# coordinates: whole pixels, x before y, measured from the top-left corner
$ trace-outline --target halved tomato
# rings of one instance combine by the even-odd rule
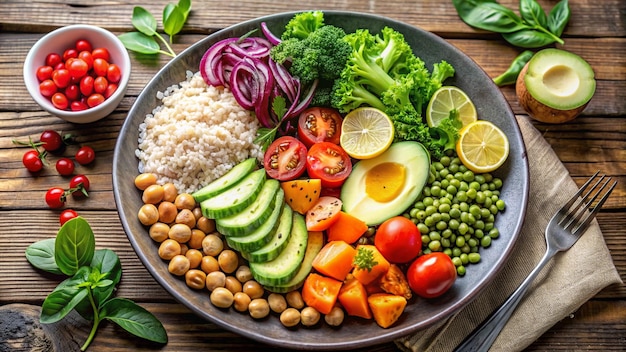
[[[341,186],[352,171],[352,164],[351,159],[345,151],[339,145],[329,142],[321,142],[313,145],[309,150],[306,159],[306,167],[310,178],[317,178],[321,179],[322,187],[335,188]]]
[[[320,107],[312,107],[305,110],[300,114],[298,124],[298,137],[309,148],[316,143],[323,142],[330,142],[336,144],[340,144],[340,138],[342,118],[338,111],[332,108]]]
[[[264,167],[269,177],[282,181],[286,181],[295,179],[301,176],[306,169],[306,163],[307,149],[305,145],[294,137],[288,136],[284,136],[275,140],[269,147],[265,153],[264,158]]]

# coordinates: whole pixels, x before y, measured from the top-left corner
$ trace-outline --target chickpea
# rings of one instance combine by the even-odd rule
[[[240,265],[236,271],[235,275],[238,280],[242,283],[244,283],[248,281],[253,279],[253,277],[250,269],[249,266],[245,265]]]
[[[214,234],[206,235],[202,242],[203,254],[210,256],[215,256],[219,255],[222,251],[224,247],[224,243],[222,239],[218,236]]]
[[[143,202],[147,204],[157,204],[163,200],[164,191],[162,186],[160,185],[154,184],[149,186],[143,191],[142,200]]]
[[[316,324],[317,324],[320,319],[321,315],[320,314],[315,308],[311,307],[306,307],[304,308],[303,308],[300,315],[301,323],[305,326],[312,326]]]
[[[267,300],[260,298],[256,298],[251,301],[248,306],[248,309],[250,316],[256,319],[260,319],[264,318],[269,315],[270,309]]]
[[[236,292],[234,295],[234,301],[233,306],[236,310],[240,312],[244,312],[248,310],[248,307],[251,301],[251,299],[248,295],[243,292]]]
[[[163,197],[163,201],[172,202],[172,204],[175,200],[177,195],[178,195],[178,191],[173,183],[169,182],[162,185],[164,193]]]
[[[227,276],[225,280],[225,285],[224,287],[228,289],[234,294],[237,292],[242,292],[243,288],[242,283],[237,280],[234,276]]]
[[[187,209],[191,210],[195,208],[196,204],[195,200],[191,194],[187,193],[182,193],[177,195],[175,200],[174,202],[178,209]]]
[[[195,249],[191,248],[193,249],[188,249],[185,254],[185,255],[189,260],[190,264],[190,268],[195,269],[199,267],[201,263],[203,255],[199,250]]]
[[[178,210],[173,202],[164,201],[158,204],[159,221],[164,223],[169,224],[174,222],[178,214]]]
[[[286,300],[289,306],[298,309],[302,309],[304,306],[304,302],[300,292],[301,291],[295,290],[286,294]]]
[[[198,218],[196,222],[196,227],[201,230],[206,234],[208,234],[213,233],[216,229],[215,221],[212,219],[207,218],[203,216],[199,218]]]
[[[135,185],[138,189],[143,191],[144,190],[149,186],[157,183],[157,177],[155,174],[151,173],[143,173],[137,176],[136,176],[134,181]]]
[[[330,314],[325,315],[325,320],[328,325],[333,326],[339,326],[343,323],[344,317],[344,311],[340,308],[336,306],[332,308],[332,310],[328,313]]]
[[[181,244],[181,254],[184,255],[185,255],[189,248],[188,247],[185,243],[181,243],[180,246]]]
[[[238,255],[235,251],[228,249],[221,251],[218,257],[218,262],[220,266],[221,270],[222,270],[226,273],[232,273],[236,271],[239,266],[239,259]]]
[[[159,257],[165,260],[171,260],[175,256],[181,254],[181,244],[176,241],[171,239],[167,239],[160,244],[158,251]]]
[[[203,217],[202,211],[200,207],[196,206],[192,211],[193,214],[196,220],[196,221],[202,217]]]
[[[174,256],[170,261],[168,267],[168,271],[172,274],[178,276],[183,276],[188,271],[190,267],[190,263],[189,259],[185,256],[181,254]]]
[[[243,284],[243,292],[249,295],[251,299],[256,299],[262,297],[264,293],[264,288],[257,282],[253,280],[249,280]]]
[[[190,239],[191,235],[191,228],[188,226],[184,224],[175,224],[170,227],[170,229],[168,233],[169,238],[173,239],[179,242],[180,243],[185,243]]]
[[[234,297],[232,293],[228,289],[221,287],[217,287],[210,295],[210,299],[213,304],[218,307],[223,308],[228,308],[232,305],[234,301]]]
[[[203,231],[195,228],[191,230],[191,236],[188,242],[187,243],[190,248],[197,249],[202,249],[202,242],[204,239],[206,235]]]
[[[286,308],[280,315],[280,320],[283,325],[287,327],[291,327],[295,326],[299,324],[301,319],[301,312],[294,308]]]
[[[268,302],[271,310],[277,313],[281,313],[287,309],[287,304],[285,299],[283,295],[275,293],[271,293],[268,297]]]
[[[201,265],[201,270],[208,274],[215,271],[219,271],[219,263],[218,263],[216,258],[211,256],[205,256],[202,258]]]
[[[217,288],[224,288],[226,280],[226,277],[224,273],[220,271],[214,271],[207,274],[206,279],[205,285],[206,287],[209,291],[213,291]]]
[[[196,269],[189,269],[185,275],[185,280],[187,285],[192,288],[195,289],[199,290],[205,288],[206,276],[206,275],[203,271]]]
[[[152,239],[157,242],[162,242],[167,239],[169,238],[168,233],[170,229],[169,225],[159,222],[157,222],[152,225],[151,226],[149,230],[149,234]]]
[[[178,213],[175,218],[175,222],[180,224],[184,224],[188,226],[190,228],[194,228],[196,225],[196,221],[195,216],[194,216],[192,211],[188,209],[181,209]]]
[[[143,204],[138,213],[138,218],[141,223],[146,226],[150,226],[158,221],[158,210],[156,206],[152,204]]]

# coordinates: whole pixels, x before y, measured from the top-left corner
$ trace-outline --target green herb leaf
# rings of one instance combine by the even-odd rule
[[[191,9],[191,0],[179,0],[177,6],[183,14],[184,16],[184,21],[186,21],[189,13],[190,13]]]
[[[520,14],[522,15],[522,19],[532,26],[547,27],[547,17],[545,12],[538,2],[535,0],[520,0]]]
[[[74,276],[62,282],[56,287],[54,291],[47,296],[42,305],[40,319],[41,323],[53,323],[62,319],[87,297],[88,293],[88,289],[79,285],[85,282],[85,278],[89,271],[89,267],[81,267]]]
[[[495,78],[494,79],[494,83],[501,87],[508,85],[515,84],[520,73],[523,68],[530,59],[535,54],[529,50],[525,50],[514,59],[508,69],[503,73]]]
[[[181,31],[185,22],[185,16],[183,12],[177,6],[170,3],[164,8],[163,15],[163,22],[164,32],[170,36],[170,42],[172,42],[171,36],[172,37]]]
[[[510,33],[502,33],[502,35],[505,40],[513,45],[523,48],[537,48],[545,46],[552,43],[556,42],[558,38],[556,38],[550,34],[538,30],[532,29],[525,29]]]
[[[91,266],[98,269],[100,272],[108,274],[105,281],[111,281],[111,284],[107,286],[96,286],[93,290],[93,296],[96,306],[100,307],[107,299],[111,297],[115,289],[115,287],[119,282],[121,278],[122,272],[121,264],[119,258],[114,251],[107,249],[100,249],[102,250],[97,250],[92,261]]]
[[[139,32],[131,32],[120,34],[118,37],[122,42],[127,49],[143,54],[154,54],[159,53],[160,49],[159,45],[153,37],[144,34]]]
[[[135,8],[134,6],[131,22],[136,29],[140,32],[148,36],[152,36],[156,34],[157,23],[153,15],[149,11],[142,7],[136,6]]]
[[[461,19],[469,25],[476,28],[499,33],[507,33],[517,31],[527,27],[523,22],[522,19],[511,10],[495,2],[474,0],[452,0]]]
[[[274,127],[276,128],[260,128],[258,129],[256,139],[253,141],[261,146],[263,151],[266,151],[271,143],[272,143],[276,136],[277,131],[278,127]]]
[[[359,247],[355,256],[353,260],[354,267],[358,270],[367,270],[369,273],[378,263],[374,258],[374,253],[372,250],[365,247]]]
[[[570,10],[568,0],[562,0],[554,6],[550,12],[547,21],[547,25],[549,30],[555,35],[559,37],[561,36],[570,18]]]
[[[55,255],[55,261],[61,271],[68,276],[74,275],[82,266],[86,266],[90,264],[95,252],[95,240],[93,232],[91,228],[85,219],[79,216],[68,221],[61,227],[56,237],[54,253]]]
[[[31,244],[25,251],[26,258],[30,264],[39,269],[50,273],[59,275],[64,273],[59,268],[56,263],[54,255],[55,237],[43,240]]]
[[[119,298],[113,298],[105,303],[102,307],[100,314],[100,318],[105,318],[117,324],[128,332],[144,339],[160,343],[167,343],[168,339],[167,334],[163,326],[156,317],[142,307],[127,299]]]

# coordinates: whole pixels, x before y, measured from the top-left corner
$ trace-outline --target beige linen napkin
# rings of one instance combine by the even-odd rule
[[[478,325],[506,300],[538,263],[546,250],[544,231],[549,220],[559,207],[576,192],[577,187],[564,166],[539,132],[524,115],[517,118],[527,150],[530,178],[530,191],[526,217],[520,236],[508,262],[491,284],[466,307],[448,319],[426,329],[395,341],[398,347],[406,351],[452,351]],[[606,286],[622,283],[595,219],[588,230],[569,251],[558,253],[540,273],[493,345],[491,351],[522,351],[559,321],[572,313]]]

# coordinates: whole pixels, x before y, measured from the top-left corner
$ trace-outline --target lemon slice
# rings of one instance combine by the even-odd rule
[[[459,112],[459,117],[464,127],[477,120],[477,113],[474,104],[464,91],[454,86],[443,86],[436,91],[431,98],[427,107],[426,114],[426,120],[429,127],[437,127],[442,120],[449,117],[451,111],[455,109]]]
[[[394,137],[394,130],[392,120],[382,111],[372,107],[360,107],[348,113],[343,120],[342,124],[340,142],[341,146],[347,154],[356,159],[369,159],[377,156],[383,153],[392,144]]]
[[[481,173],[494,171],[504,163],[508,156],[509,152],[509,142],[505,134],[495,125],[488,121],[482,120],[478,120],[461,129],[460,133],[460,137],[456,145],[456,149],[458,156],[465,166],[476,173]]]

